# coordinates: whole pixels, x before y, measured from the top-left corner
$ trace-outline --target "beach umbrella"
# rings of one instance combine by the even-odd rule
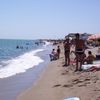
[[[82,36],[80,38],[83,40],[87,40],[88,38],[88,33],[84,33],[80,35]]]
[[[69,40],[72,40],[72,37],[69,37]]]
[[[95,40],[100,38],[100,34],[94,34],[90,36],[89,36],[88,40]]]

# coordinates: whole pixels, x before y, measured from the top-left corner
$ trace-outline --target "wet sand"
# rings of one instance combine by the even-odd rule
[[[47,68],[35,85],[31,86],[30,88],[26,90],[18,96],[17,100],[63,100],[64,98],[73,97],[78,97],[82,100],[100,100],[100,71],[88,72],[74,72],[75,68],[75,65],[71,65],[67,67],[63,67],[64,61],[64,60],[63,51],[59,60],[53,61],[49,63]],[[95,52],[95,49],[93,49],[93,52]]]
[[[16,96],[18,96],[18,94],[31,86],[33,85],[31,84],[35,84],[36,80],[40,77],[41,73],[45,70],[47,66],[46,65],[48,64],[49,60],[48,56],[49,52],[53,49],[52,48],[50,45],[48,49],[46,47],[45,51],[41,52],[38,52],[36,55],[40,57],[41,59],[45,60],[45,62],[38,64],[40,65],[34,66],[34,67],[27,70],[26,72],[17,74],[13,76],[5,78],[0,78],[0,100],[16,100]]]

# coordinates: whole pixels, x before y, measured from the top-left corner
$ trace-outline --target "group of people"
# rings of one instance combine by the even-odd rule
[[[75,51],[72,52],[74,52],[76,57],[75,58],[76,63],[76,67],[75,71],[79,71],[77,70],[81,71],[82,70],[81,66],[82,68],[82,64],[84,64],[84,62],[87,62],[87,64],[92,64],[94,59],[96,58],[93,56],[91,51],[88,51],[88,57],[86,57],[85,52],[86,46],[85,45],[85,41],[81,39],[80,40],[80,36],[77,32],[77,34],[75,34],[75,39],[73,43],[75,44],[73,44],[71,43],[69,39],[70,38],[66,38],[66,40],[64,42],[64,48],[65,62],[64,66],[66,66],[70,65],[70,51],[71,45],[74,45],[75,47]]]
[[[64,49],[65,63],[63,66],[69,66],[71,61],[69,60],[71,60],[70,55],[72,53],[76,54],[75,55],[75,59],[74,60],[76,64],[76,68],[75,71],[81,71],[82,70],[81,66],[82,68],[82,63],[83,65],[86,61],[87,64],[93,64],[94,59],[95,61],[95,57],[90,50],[89,52],[88,50],[88,55],[86,58],[85,49],[86,51],[85,40],[81,39],[80,40],[80,36],[77,32],[77,34],[75,34],[75,39],[71,41],[70,41],[69,37],[65,39],[64,43],[63,41]],[[59,59],[61,51],[60,46],[57,46],[57,50],[53,49],[52,50],[51,54],[50,55],[51,62],[53,60],[55,60]],[[71,48],[72,46],[76,48],[75,49],[74,51],[72,50],[71,52]]]
[[[52,50],[51,54],[50,55],[50,60],[53,61],[51,60],[55,60],[59,59],[61,51],[60,46],[57,46],[57,50],[53,49]]]

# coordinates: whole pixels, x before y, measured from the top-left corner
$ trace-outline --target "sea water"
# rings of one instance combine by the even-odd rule
[[[43,51],[45,46],[49,44],[46,42],[44,42],[40,40],[20,40],[4,39],[0,39],[0,78],[5,78],[21,73],[28,71],[26,70],[29,69],[43,62],[44,62],[44,60],[40,58],[40,57],[36,55],[37,53]]]
[[[34,84],[36,84],[39,77],[41,77],[42,72],[44,72],[45,71],[47,66],[46,66],[50,59],[49,58],[49,52],[50,54],[53,47],[49,42],[38,40],[22,40],[0,39],[0,100],[16,100],[17,97],[20,93]]]

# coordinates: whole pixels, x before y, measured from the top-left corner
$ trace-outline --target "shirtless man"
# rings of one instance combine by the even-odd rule
[[[78,33],[74,36],[76,36],[75,44],[75,48],[76,60],[76,70],[75,71],[81,70],[81,66],[82,66],[84,60],[84,56],[85,46],[85,41],[81,39],[80,38]],[[80,68],[78,65],[80,62]]]
[[[87,64],[93,64],[94,59],[95,61],[95,56],[93,55],[91,51],[88,51],[88,57],[86,59]]]
[[[65,61],[65,65],[63,66],[68,66],[70,63],[70,55],[69,57],[70,51],[70,47],[69,38],[67,38],[64,43],[64,49]]]

